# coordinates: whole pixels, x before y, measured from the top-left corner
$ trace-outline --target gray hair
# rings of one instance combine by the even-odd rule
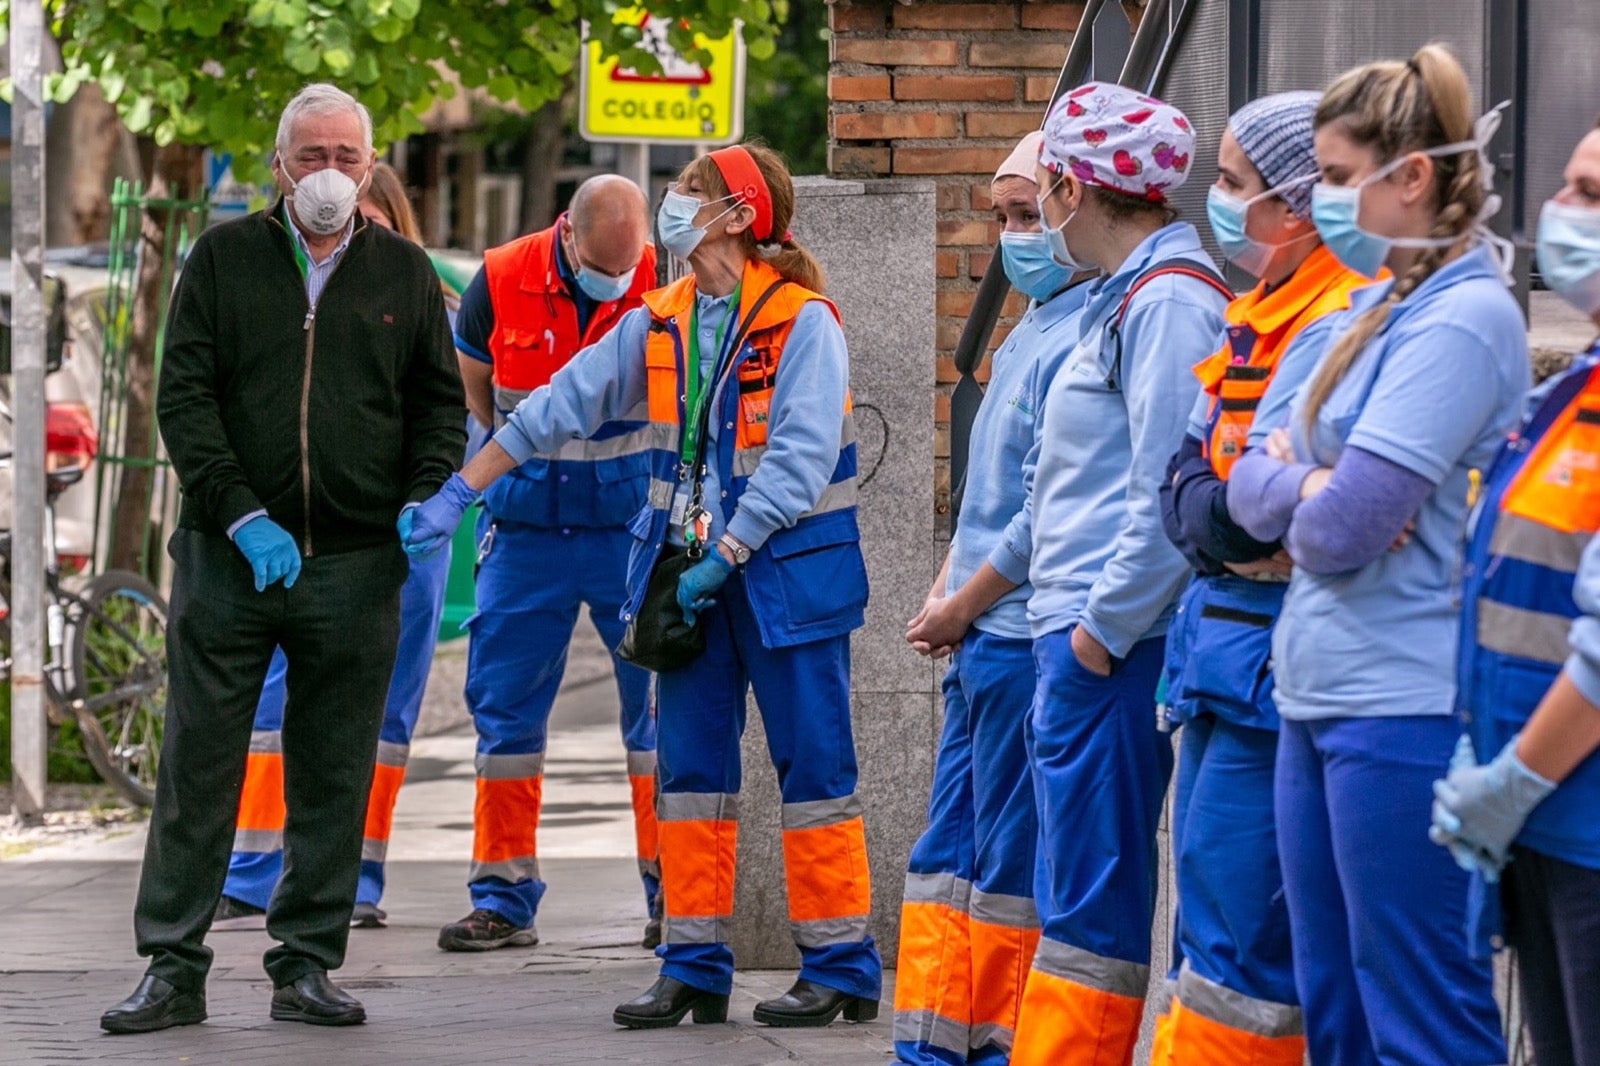
[[[329,83],[315,83],[306,86],[291,99],[282,112],[276,135],[275,146],[280,153],[287,152],[292,126],[304,116],[346,113],[353,113],[359,120],[367,150],[372,150],[372,122],[369,110],[350,94]]]

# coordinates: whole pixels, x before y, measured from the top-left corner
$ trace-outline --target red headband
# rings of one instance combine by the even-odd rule
[[[718,169],[731,195],[739,197],[741,202],[752,207],[755,213],[752,231],[758,242],[768,242],[772,239],[773,221],[772,202],[769,189],[755,160],[745,148],[738,144],[709,153],[709,157]]]

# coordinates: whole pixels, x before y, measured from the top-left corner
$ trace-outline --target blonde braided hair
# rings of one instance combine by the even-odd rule
[[[1372,148],[1381,166],[1404,154],[1469,140],[1473,134],[1470,88],[1465,73],[1449,49],[1432,43],[1421,48],[1408,62],[1377,62],[1346,72],[1327,89],[1314,119],[1316,129],[1336,123],[1353,142]],[[1303,418],[1309,434],[1322,407],[1362,351],[1382,327],[1394,307],[1427,280],[1470,237],[1486,200],[1478,151],[1470,149],[1433,160],[1437,212],[1428,237],[1457,239],[1451,244],[1426,249],[1396,281],[1386,299],[1358,316],[1322,361],[1307,387]]]

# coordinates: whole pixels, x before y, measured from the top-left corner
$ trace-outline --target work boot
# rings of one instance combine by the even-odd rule
[[[354,905],[351,920],[351,928],[386,928],[387,913],[375,904],[359,902]]]
[[[315,1025],[342,1026],[361,1024],[367,1019],[361,1003],[337,987],[323,971],[313,971],[274,991],[271,1002],[270,1017],[275,1020],[297,1021]]]
[[[201,1023],[207,1016],[204,990],[185,993],[162,978],[147,974],[129,997],[103,1014],[100,1020],[101,1029],[113,1034],[124,1034],[153,1032],[176,1026]]]
[[[662,920],[658,917],[651,917],[645,926],[641,945],[644,949],[653,950],[662,943]]]
[[[674,1027],[692,1010],[695,1024],[726,1023],[729,996],[691,987],[672,978],[661,976],[644,995],[616,1007],[613,1017],[615,1025],[630,1029],[649,1029]]]
[[[869,1022],[878,1016],[878,1000],[859,997],[803,979],[798,979],[784,996],[759,1002],[752,1015],[756,1022],[775,1027],[819,1027],[828,1025],[842,1012],[848,1022]]]
[[[265,910],[247,902],[224,894],[219,900],[212,919],[211,928],[217,931],[233,931],[259,929],[265,929]]]
[[[477,908],[462,920],[444,926],[439,933],[438,946],[444,951],[487,951],[504,947],[537,945],[539,938],[533,926],[517,927],[498,912],[483,908]]]

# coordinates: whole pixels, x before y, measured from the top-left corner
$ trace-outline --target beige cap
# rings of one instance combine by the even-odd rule
[[[1019,177],[1031,182],[1035,182],[1035,166],[1038,160],[1043,138],[1043,131],[1034,131],[1024,136],[995,172],[992,182],[1007,177]]]

